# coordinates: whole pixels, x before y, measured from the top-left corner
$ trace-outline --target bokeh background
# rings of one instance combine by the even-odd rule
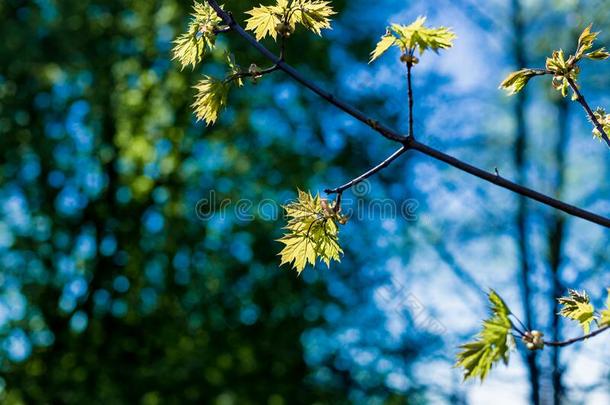
[[[297,187],[315,192],[351,179],[390,153],[395,146],[311,94],[280,73],[231,94],[230,105],[213,128],[195,122],[191,109],[193,85],[202,72],[221,75],[224,49],[231,49],[242,66],[266,63],[233,34],[221,36],[217,52],[199,69],[182,71],[171,59],[171,41],[186,28],[190,1],[74,0],[1,0],[0,9],[0,402],[8,404],[170,404],[177,403],[249,404],[548,403],[609,403],[607,336],[560,351],[514,352],[509,367],[499,366],[484,384],[462,382],[461,371],[452,367],[457,345],[469,339],[486,313],[485,290],[495,288],[523,320],[555,339],[579,336],[578,326],[557,319],[554,299],[570,287],[587,289],[600,306],[608,284],[608,231],[525,200],[412,152],[346,198],[358,214],[341,232],[346,257],[331,268],[308,269],[299,277],[289,268],[278,268],[282,219],[279,205],[294,198]],[[605,0],[335,1],[338,16],[322,40],[301,30],[289,42],[287,59],[308,77],[391,126],[406,131],[406,79],[396,53],[368,66],[368,54],[389,22],[407,23],[425,14],[433,25],[451,25],[459,36],[452,51],[426,55],[415,70],[416,132],[421,140],[472,163],[606,216],[610,215],[609,155],[604,145],[592,139],[590,125],[577,105],[559,98],[547,79],[534,80],[522,96],[509,98],[496,88],[508,72],[520,66],[543,66],[545,56],[558,47],[573,51],[580,30],[593,21],[603,44],[610,44],[610,8]],[[592,62],[583,64],[583,89],[593,105],[610,106],[610,63]],[[253,2],[233,0],[226,3],[240,21]]]

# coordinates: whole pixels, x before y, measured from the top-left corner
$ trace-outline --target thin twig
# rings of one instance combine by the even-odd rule
[[[227,26],[226,27],[220,28],[215,28],[213,31],[214,34],[218,34],[230,32],[231,31],[231,27]]]
[[[280,61],[284,61],[286,57],[286,37],[282,35],[280,41],[280,55],[279,57]]]
[[[576,100],[582,105],[586,112],[589,118],[601,135],[606,144],[610,147],[610,140],[608,136],[603,127],[597,118],[579,89],[575,82],[570,78],[566,77],[571,88],[574,92],[576,96]]]
[[[352,106],[342,101],[305,78],[296,70],[267,49],[241,27],[230,14],[221,9],[216,0],[206,0],[223,20],[225,24],[229,26],[239,35],[257,50],[293,79],[325,100],[368,126],[386,138],[400,143],[408,149],[414,149],[436,160],[442,161],[460,170],[480,178],[491,183],[572,215],[605,227],[610,228],[610,219],[601,216],[566,203],[536,191],[512,182],[457,159],[407,136],[402,135],[367,116]]]
[[[544,346],[564,347],[587,339],[595,336],[604,332],[609,329],[610,329],[610,325],[596,330],[586,335],[576,338],[570,339],[565,341],[557,342],[548,341],[544,341]]]
[[[227,77],[224,81],[226,83],[239,79],[249,77],[260,77],[271,73],[278,70],[280,68],[276,65],[271,66],[271,67],[255,72],[244,71],[236,73]]]
[[[408,99],[409,109],[409,133],[408,133],[410,137],[414,137],[414,128],[413,130],[414,122],[413,110],[414,100],[412,86],[412,72],[413,62],[407,62]]]
[[[514,337],[519,338],[523,338],[525,336],[525,332],[520,329],[513,324],[512,327],[513,330],[517,332],[519,336],[518,337],[511,333],[513,336]]]
[[[528,331],[528,329],[520,319],[513,313],[510,314],[517,320],[517,321],[523,329],[523,331]],[[521,332],[523,336],[524,333],[525,332]]]
[[[372,176],[388,166],[395,160],[408,150],[410,148],[407,146],[403,146],[382,162],[373,168],[369,170],[363,174],[343,185],[339,187],[332,189],[326,189],[325,193],[329,194],[342,193],[346,190],[356,185],[362,181]]]

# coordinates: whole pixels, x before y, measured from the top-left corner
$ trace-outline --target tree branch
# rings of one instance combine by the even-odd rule
[[[575,82],[570,78],[566,77],[571,88],[574,92],[577,98],[576,99],[584,108],[589,118],[601,135],[606,144],[610,147],[610,140],[608,136],[603,127],[597,118],[584,97]]]
[[[491,183],[572,215],[600,225],[610,229],[610,219],[601,216],[566,203],[507,180],[495,174],[490,173],[446,154],[429,146],[417,141],[413,138],[402,135],[380,123],[370,118],[352,106],[342,101],[305,78],[296,70],[267,49],[241,27],[234,19],[231,14],[221,9],[216,0],[206,0],[223,21],[227,25],[257,50],[293,79],[325,100],[371,128],[386,138],[402,144],[405,149],[414,149],[436,160],[442,161],[460,170],[480,178]]]
[[[544,341],[544,346],[564,347],[587,339],[595,336],[604,332],[609,329],[610,329],[610,325],[600,328],[595,331],[583,336],[576,338],[570,339],[565,341],[557,342],[548,341]]]
[[[407,137],[399,134],[397,132],[370,118],[355,108],[344,102],[335,98],[335,96],[306,79],[301,76],[297,71],[266,48],[240,26],[234,19],[231,14],[221,9],[216,0],[207,0],[208,4],[216,11],[218,15],[223,21],[227,25],[235,32],[248,42],[249,44],[296,81],[322,98],[353,117],[362,122],[388,139],[402,143],[406,141]]]
[[[566,203],[562,201],[507,180],[502,177],[483,170],[443,153],[420,142],[413,140],[411,148],[437,160],[442,161],[460,170],[499,186],[569,214],[606,227],[610,229],[610,219],[598,215]]]

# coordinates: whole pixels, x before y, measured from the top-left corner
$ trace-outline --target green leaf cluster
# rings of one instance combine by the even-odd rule
[[[345,224],[347,219],[332,205],[318,195],[314,196],[309,193],[298,190],[298,200],[283,207],[288,218],[288,225],[284,228],[287,232],[279,241],[285,245],[280,253],[281,259],[281,265],[290,264],[300,274],[309,263],[314,267],[318,259],[325,263],[329,267],[332,260],[340,262],[340,256],[343,252],[338,239],[339,225]]]
[[[604,60],[610,58],[610,53],[608,53],[604,47],[602,47],[594,51],[589,52],[593,47],[593,45],[599,34],[599,32],[591,32],[592,24],[590,24],[582,33],[579,38],[577,51],[574,57],[576,61],[586,58],[594,60]]]
[[[603,47],[596,50],[592,51],[593,45],[600,32],[591,32],[592,23],[580,34],[576,53],[566,58],[563,50],[554,51],[552,55],[546,59],[546,71],[531,69],[523,69],[512,73],[501,83],[500,88],[507,90],[510,96],[521,91],[527,84],[531,78],[537,75],[548,74],[553,74],[553,79],[552,84],[556,90],[560,91],[563,97],[567,97],[571,80],[576,87],[580,69],[577,64],[584,58],[594,60],[604,60],[610,57],[610,54]],[[574,94],[572,99],[576,99],[576,94]]]
[[[610,114],[607,114],[604,108],[598,107],[594,112],[594,116],[603,128],[606,134],[610,133]],[[602,134],[594,124],[593,132],[593,136],[601,141],[602,139]]]
[[[215,31],[221,28],[222,21],[213,8],[206,4],[195,2],[193,8],[192,19],[188,26],[187,32],[181,35],[174,41],[173,58],[179,61],[183,69],[188,66],[194,67],[202,61],[207,51],[214,49],[215,45],[216,37]]]
[[[453,41],[456,37],[450,28],[443,27],[431,28],[425,26],[426,17],[419,16],[417,20],[409,25],[392,24],[386,29],[386,33],[382,36],[375,49],[371,52],[370,61],[369,63],[374,61],[387,51],[390,47],[395,46],[399,48],[403,54],[413,55],[416,49],[422,55],[424,51],[429,49],[437,53],[439,49],[446,49],[452,47]]]
[[[562,96],[565,97],[568,95],[568,91],[570,87],[570,81],[577,85],[578,76],[580,72],[580,68],[576,64],[577,60],[573,54],[566,61],[563,50],[558,51],[554,51],[551,57],[547,58],[546,63],[546,68],[553,76],[552,82],[553,88],[561,92]],[[576,96],[574,92],[574,100]]]
[[[246,29],[253,31],[257,40],[270,36],[275,40],[280,36],[288,36],[295,31],[297,24],[300,24],[317,35],[321,35],[321,29],[331,29],[330,21],[330,17],[336,14],[332,9],[330,1],[312,0],[277,0],[275,5],[268,6],[262,5],[258,6],[247,12],[251,16],[247,21]]]
[[[510,332],[513,326],[509,316],[511,312],[508,307],[502,299],[495,291],[491,290],[488,295],[491,312],[491,316],[487,319],[483,321],[482,329],[473,342],[470,342],[460,346],[461,350],[458,354],[456,366],[464,369],[464,380],[472,378],[479,378],[483,381],[493,366],[500,361],[508,365],[510,351],[514,344],[514,340]]]
[[[274,6],[258,6],[247,12],[252,17],[247,20],[247,29],[254,30],[257,41],[269,35],[276,39],[278,35],[287,36],[294,31],[296,25],[300,24],[319,35],[322,29],[330,28],[330,17],[336,13],[332,9],[329,1],[317,0],[278,0]],[[213,7],[206,3],[194,2],[192,18],[188,26],[187,32],[179,36],[174,42],[173,59],[179,61],[183,69],[189,65],[193,68],[203,60],[207,52],[212,51],[215,47],[217,31],[227,29]],[[243,70],[236,62],[232,54],[227,54],[226,59],[228,70],[228,76],[222,81],[206,75],[193,87],[196,91],[195,100],[192,105],[197,119],[205,121],[207,125],[214,124],[217,120],[220,111],[226,106],[229,90],[234,83],[239,87],[244,86],[244,78],[249,77],[254,84],[262,77],[263,72],[253,63],[248,70]]]

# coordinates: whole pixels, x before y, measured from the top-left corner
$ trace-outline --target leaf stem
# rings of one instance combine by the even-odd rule
[[[222,28],[217,28],[213,30],[213,33],[216,34],[226,33],[231,31],[231,27],[227,26]]]
[[[607,133],[605,131],[603,126],[599,121],[590,107],[585,98],[576,84],[572,79],[566,76],[566,78],[571,88],[574,92],[576,96],[576,100],[580,103],[585,110],[589,118],[601,135],[606,144],[610,147],[610,140]]]
[[[524,332],[527,331],[528,331],[528,329],[524,324],[515,314],[511,313],[511,314],[517,321],[523,329],[523,331],[520,330],[515,327],[520,333],[522,335],[524,335]]]

